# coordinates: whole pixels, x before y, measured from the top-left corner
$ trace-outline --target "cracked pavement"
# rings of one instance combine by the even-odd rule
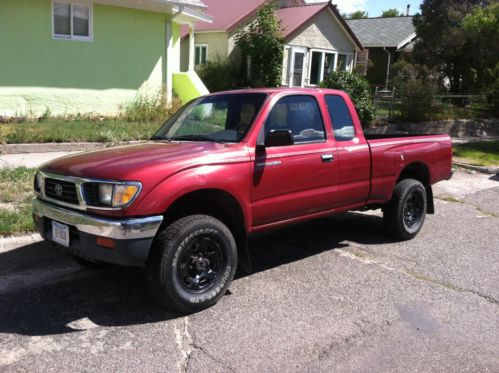
[[[436,214],[428,216],[422,231],[411,241],[397,242],[384,235],[379,211],[345,214],[255,236],[250,243],[255,272],[250,275],[239,275],[230,287],[230,292],[214,307],[192,315],[180,316],[163,311],[151,297],[146,287],[143,270],[139,268],[112,268],[101,271],[84,270],[70,260],[62,249],[39,242],[37,236],[0,240],[0,372],[103,371],[186,372],[208,371],[227,372],[272,371],[354,372],[445,371],[499,371],[499,177],[459,172],[449,181],[434,186]]]

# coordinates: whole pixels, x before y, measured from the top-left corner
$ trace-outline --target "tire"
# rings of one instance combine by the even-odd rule
[[[94,262],[80,257],[73,254],[69,254],[72,259],[81,266],[87,269],[96,270],[104,269],[108,268],[112,266],[112,264],[103,262]]]
[[[237,250],[234,238],[230,230],[220,221],[210,216],[204,215],[192,215],[180,219],[162,229],[158,234],[155,240],[146,265],[146,273],[149,287],[154,295],[165,308],[182,313],[193,313],[206,308],[216,303],[225,293],[236,272],[237,258]]]
[[[385,227],[389,234],[399,239],[408,240],[416,236],[423,224],[425,219],[427,207],[427,202],[426,191],[423,185],[419,181],[412,179],[404,179],[396,185],[390,202],[385,205],[383,209],[384,215],[384,221]]]

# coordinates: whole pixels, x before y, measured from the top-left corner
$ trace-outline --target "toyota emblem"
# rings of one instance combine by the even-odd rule
[[[63,188],[62,187],[60,184],[56,184],[55,187],[55,192],[58,197],[61,197],[63,192]]]

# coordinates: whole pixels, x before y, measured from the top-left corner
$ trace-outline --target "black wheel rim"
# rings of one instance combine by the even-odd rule
[[[183,288],[190,292],[197,293],[205,291],[211,288],[216,282],[221,272],[223,264],[223,253],[220,245],[216,240],[209,236],[199,236],[192,239],[186,246],[178,261],[177,268],[178,279]]]
[[[424,198],[421,191],[417,190],[413,190],[409,195],[406,200],[404,207],[403,214],[403,218],[405,227],[409,230],[414,230],[418,229],[421,224],[424,214],[425,207],[424,204]]]

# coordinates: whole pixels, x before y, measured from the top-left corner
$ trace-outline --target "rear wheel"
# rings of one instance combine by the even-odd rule
[[[237,257],[236,243],[230,230],[220,221],[210,216],[204,215],[191,215],[178,220],[162,230],[157,236],[147,263],[147,275],[149,287],[158,300],[166,307],[175,311],[186,313],[195,312],[215,304],[225,292],[233,278],[236,269]]]
[[[395,237],[400,239],[407,240],[415,237],[420,230],[425,220],[427,204],[426,193],[424,186],[419,181],[412,179],[404,179],[396,185],[390,202],[386,204],[383,209],[385,226],[388,232]]]

